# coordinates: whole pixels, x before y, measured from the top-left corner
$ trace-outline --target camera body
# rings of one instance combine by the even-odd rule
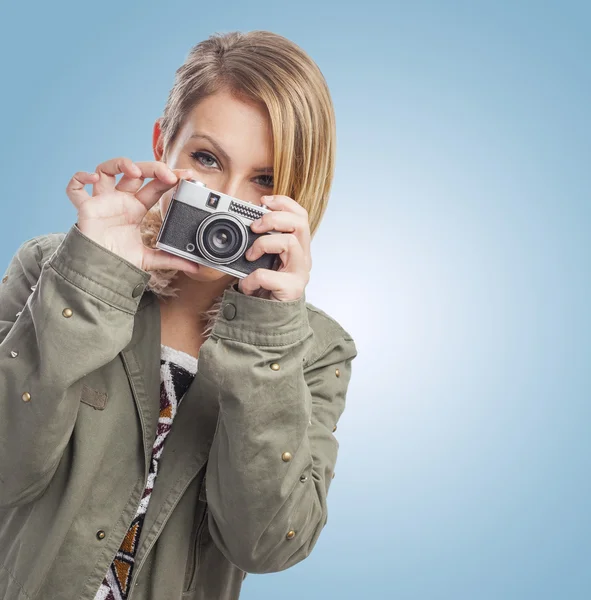
[[[244,278],[257,268],[274,269],[278,261],[278,255],[265,253],[257,260],[249,261],[243,255],[261,235],[281,233],[273,230],[259,234],[252,231],[249,224],[271,210],[207,188],[201,181],[181,179],[177,185],[156,240],[156,247],[171,253],[240,278]]]

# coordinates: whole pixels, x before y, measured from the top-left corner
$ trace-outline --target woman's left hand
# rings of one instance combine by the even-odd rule
[[[244,294],[280,301],[290,301],[300,299],[310,278],[312,262],[310,252],[310,231],[307,211],[293,199],[282,195],[263,196],[262,201],[271,211],[251,224],[252,231],[259,234],[272,230],[283,232],[279,234],[263,235],[257,238],[245,255],[248,260],[256,260],[266,253],[279,255],[281,263],[277,270],[258,268],[239,281],[238,288]]]

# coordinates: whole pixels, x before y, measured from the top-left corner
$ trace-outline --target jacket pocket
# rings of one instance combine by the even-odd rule
[[[200,548],[202,541],[203,532],[206,526],[206,522],[208,517],[208,506],[199,500],[197,504],[201,510],[197,511],[193,529],[185,576],[184,593],[194,591],[197,582],[196,578],[197,568],[199,564],[200,552]]]
[[[92,388],[86,384],[83,384],[81,389],[80,396],[80,401],[98,410],[104,410],[106,406],[108,395],[105,393],[98,390]]]

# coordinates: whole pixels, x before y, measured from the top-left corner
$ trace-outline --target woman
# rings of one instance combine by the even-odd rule
[[[0,596],[5,599],[237,599],[246,573],[269,573],[285,569],[308,557],[328,519],[326,500],[337,457],[336,424],[342,412],[356,349],[353,339],[336,321],[304,300],[311,267],[310,242],[326,207],[334,163],[334,118],[329,93],[318,67],[299,47],[279,35],[261,31],[213,36],[194,47],[177,75],[162,117],[156,121],[153,134],[154,161],[136,162],[121,157],[101,163],[93,173],[77,172],[65,190],[79,216],[67,234],[45,234],[22,243],[0,285],[0,403]],[[278,270],[257,269],[242,280],[155,248],[155,238],[180,178],[202,180],[208,187],[271,209],[252,229],[259,234],[273,229],[281,234],[260,236],[249,251],[251,261],[266,253],[280,255]]]

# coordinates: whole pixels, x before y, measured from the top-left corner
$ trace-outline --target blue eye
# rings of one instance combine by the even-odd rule
[[[264,175],[259,177],[256,179],[263,180],[258,183],[263,187],[270,188],[273,188],[274,184],[274,179],[272,175]]]
[[[199,151],[191,152],[191,157],[204,167],[209,169],[216,168],[221,168],[216,158],[208,152]],[[255,178],[255,183],[260,186],[271,190],[274,186],[274,179],[273,175],[262,175]]]
[[[216,160],[211,154],[203,152],[198,151],[191,153],[192,158],[193,158],[199,162],[199,163],[208,168],[212,168],[218,164]]]

